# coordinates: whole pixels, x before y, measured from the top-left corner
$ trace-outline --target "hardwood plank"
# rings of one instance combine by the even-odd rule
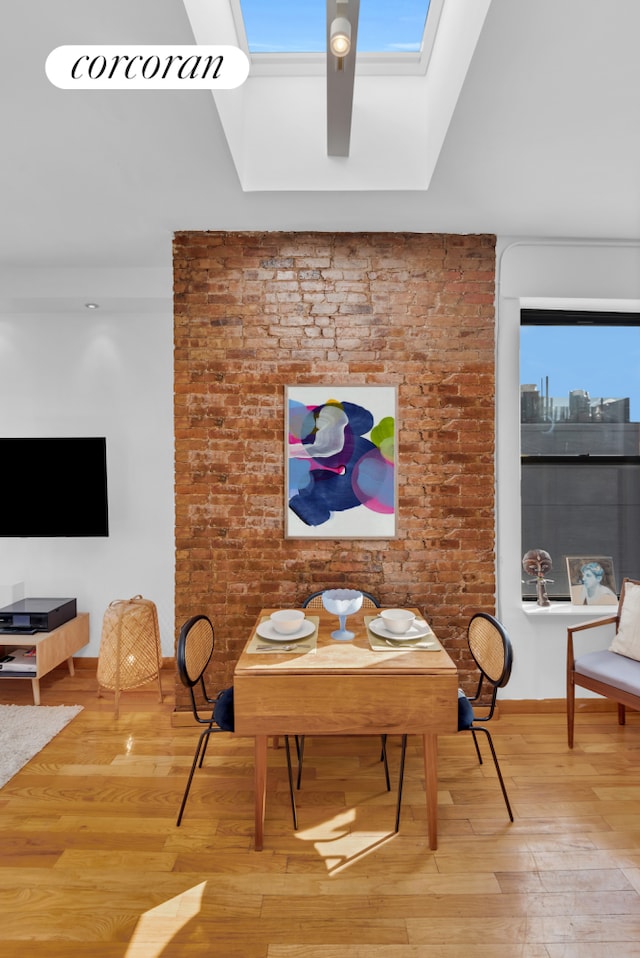
[[[567,749],[564,714],[552,711],[504,711],[491,728],[516,817],[510,825],[491,761],[478,766],[470,736],[443,735],[439,741],[439,849],[433,853],[427,846],[423,764],[419,739],[410,737],[401,832],[393,835],[395,792],[386,793],[376,738],[308,737],[302,788],[297,794],[300,829],[292,831],[284,750],[268,748],[268,848],[253,852],[253,742],[233,734],[216,736],[195,779],[181,828],[174,823],[197,739],[197,728],[173,725],[172,677],[163,672],[166,702],[157,703],[157,687],[122,693],[120,719],[113,718],[113,703],[96,697],[94,677],[86,667],[72,676],[58,668],[42,681],[45,704],[83,704],[85,710],[0,791],[0,900],[3,910],[0,950],[10,958],[36,950],[39,958],[203,958],[219,953],[228,958],[450,958],[608,958],[640,958],[640,769],[637,764],[640,724],[637,714],[621,729],[610,711],[580,712],[574,752]],[[395,737],[388,742],[393,788],[397,778],[399,746]],[[2,702],[19,683],[9,681],[0,687]],[[31,684],[22,683],[21,700],[30,705]]]

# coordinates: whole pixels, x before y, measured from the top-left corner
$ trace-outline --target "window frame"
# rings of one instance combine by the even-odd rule
[[[527,326],[583,326],[640,327],[640,312],[604,310],[562,309],[522,307],[520,311],[520,328]],[[591,466],[621,465],[635,467],[640,471],[640,455],[618,454],[574,453],[562,455],[550,454],[524,453],[522,447],[522,413],[520,409],[519,418],[520,452],[520,520],[524,548],[545,548],[544,543],[528,543],[524,541],[525,505],[523,494],[524,470],[529,466],[555,465],[569,468]],[[535,587],[522,575],[522,602],[536,601]],[[566,577],[563,556],[551,556],[554,563],[550,578],[557,576],[563,581]],[[566,592],[548,588],[549,596],[553,601],[571,602],[568,580],[566,580]],[[618,578],[617,586],[620,590],[622,576],[627,573],[617,568],[614,560],[614,569]]]

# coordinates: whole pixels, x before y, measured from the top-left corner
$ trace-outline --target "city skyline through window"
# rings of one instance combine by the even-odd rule
[[[549,397],[567,400],[571,392],[582,390],[588,393],[592,403],[597,403],[604,399],[630,398],[629,422],[640,421],[640,326],[588,326],[575,324],[568,326],[521,326],[520,386],[534,385],[544,396],[548,388]]]

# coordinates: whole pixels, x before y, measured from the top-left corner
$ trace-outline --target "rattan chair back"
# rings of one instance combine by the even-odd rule
[[[176,655],[176,660],[179,676],[184,686],[192,688],[200,681],[211,659],[214,648],[214,628],[209,618],[204,615],[197,615],[190,618],[183,626],[179,636]]]
[[[506,685],[510,677],[513,658],[511,643],[503,627],[494,617],[487,613],[480,612],[473,615],[468,626],[468,643],[471,654],[477,666],[486,679],[496,688],[500,688]]]

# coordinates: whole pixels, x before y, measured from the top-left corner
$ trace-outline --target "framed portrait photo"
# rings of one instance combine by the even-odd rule
[[[392,538],[396,536],[397,506],[397,391],[395,386],[317,386],[296,385],[285,387],[285,538],[332,538],[337,539]]]
[[[571,601],[572,605],[597,605],[618,606],[618,597],[612,557],[584,555],[582,556],[566,556],[567,573],[570,589]]]

